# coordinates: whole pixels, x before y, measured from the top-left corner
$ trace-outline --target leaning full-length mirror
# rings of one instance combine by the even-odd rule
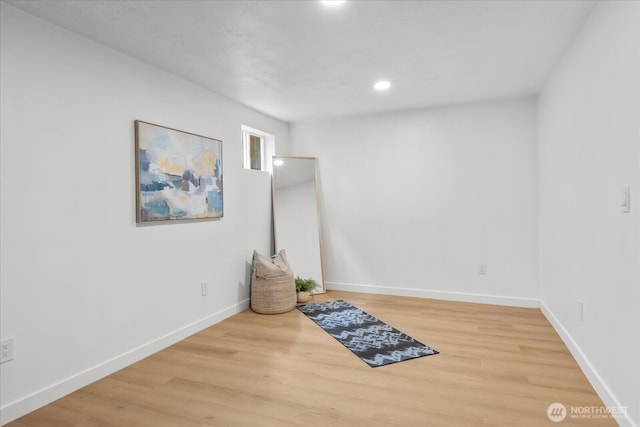
[[[325,293],[323,260],[316,181],[316,158],[304,157],[289,157],[273,156],[273,198],[274,232],[276,251],[285,249],[294,274],[304,279],[313,278],[319,285],[311,293]]]

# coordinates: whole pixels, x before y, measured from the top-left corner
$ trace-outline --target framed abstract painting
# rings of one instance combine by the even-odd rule
[[[137,223],[145,223],[159,221],[223,218],[222,152],[222,141],[153,124],[136,120],[135,125],[136,179],[137,194],[136,199]]]

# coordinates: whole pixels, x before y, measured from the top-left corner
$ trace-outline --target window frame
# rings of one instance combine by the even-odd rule
[[[265,132],[245,125],[241,125],[243,152],[243,168],[245,169],[257,171],[272,172],[271,158],[275,155],[275,137],[272,135]],[[253,168],[251,144],[251,137],[259,138],[260,160],[260,169]]]

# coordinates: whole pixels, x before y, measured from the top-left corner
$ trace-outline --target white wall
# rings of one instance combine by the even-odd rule
[[[318,156],[322,223],[327,286],[333,288],[522,305],[537,305],[538,292],[537,269],[537,184],[535,98],[511,100],[295,123],[291,126],[289,155]],[[488,274],[482,277],[477,274],[477,263],[488,263]]]
[[[275,134],[277,142],[287,143],[289,125],[248,109],[162,71],[67,32],[1,3],[1,292],[1,337],[16,337],[16,360],[0,365],[2,422],[8,421],[248,306],[248,267],[253,249],[270,252],[270,175],[242,169],[241,123]],[[224,216],[223,220],[141,226],[135,224],[134,137],[133,120],[139,119],[223,140]],[[209,282],[209,296],[200,296],[200,282]]]
[[[640,307],[639,302],[639,216],[640,208],[638,147],[640,139],[640,42],[640,2],[599,2],[579,35],[546,84],[540,98],[539,122],[540,256],[540,279],[543,307],[552,319],[607,404],[628,406],[630,418],[640,425],[639,350]],[[632,187],[632,213],[626,214],[620,212],[621,191],[624,186]],[[584,321],[579,320],[578,300],[584,301]]]

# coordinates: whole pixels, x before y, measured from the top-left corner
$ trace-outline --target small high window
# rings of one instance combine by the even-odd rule
[[[275,153],[275,137],[265,132],[243,125],[242,126],[243,154],[243,168],[264,171],[271,171],[271,158]]]

